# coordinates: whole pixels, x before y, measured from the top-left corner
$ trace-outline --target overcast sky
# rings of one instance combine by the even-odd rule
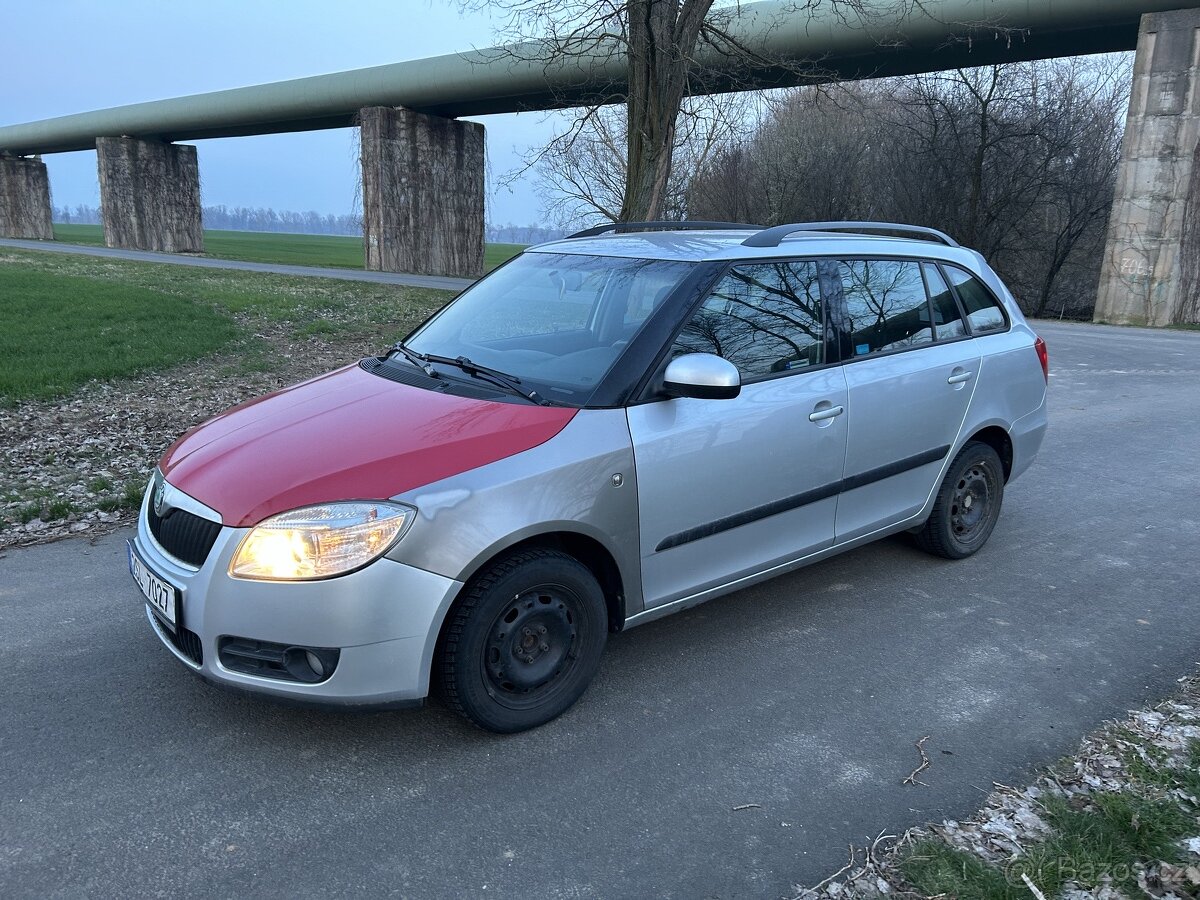
[[[461,15],[454,0],[101,0],[38,0],[6,5],[0,39],[0,59],[7,74],[0,87],[0,124],[14,124],[99,108],[433,56],[493,44],[495,23],[480,13]],[[354,132],[347,128],[315,132],[197,141],[204,203],[341,214],[354,210],[359,176]],[[562,124],[562,114],[527,113],[476,118],[487,127],[489,222],[531,224],[543,218],[531,176],[510,190],[499,186],[500,177],[518,167],[528,148],[545,142]],[[47,156],[54,204],[100,205],[94,151]]]

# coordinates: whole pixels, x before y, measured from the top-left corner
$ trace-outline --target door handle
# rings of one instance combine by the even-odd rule
[[[964,383],[971,379],[974,373],[967,371],[963,371],[961,372],[957,372],[949,376],[946,382],[951,385]]]
[[[839,405],[815,411],[808,416],[810,422],[818,422],[830,419],[840,415],[844,412],[844,407]]]

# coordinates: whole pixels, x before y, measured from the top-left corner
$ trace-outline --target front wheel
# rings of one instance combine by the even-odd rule
[[[564,712],[583,694],[598,668],[607,637],[607,610],[602,590],[591,572],[573,557],[550,549],[523,550],[497,561],[473,579],[449,617],[440,642],[437,670],[444,698],[451,707],[484,729],[500,733],[518,732],[541,725]]]
[[[939,490],[930,518],[917,534],[918,543],[925,551],[950,559],[961,559],[973,554],[985,544],[999,517],[1003,498],[1004,476],[1002,463],[996,451],[990,445],[973,441],[966,444],[951,464]]]

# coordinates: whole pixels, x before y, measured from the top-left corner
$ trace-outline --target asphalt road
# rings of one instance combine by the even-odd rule
[[[415,897],[780,897],[841,867],[847,843],[928,820],[970,814],[993,781],[1013,783],[1074,747],[1081,735],[1106,718],[1164,694],[1200,660],[1200,509],[1200,334],[1046,324],[1053,368],[1051,431],[1036,467],[1009,488],[1003,518],[985,550],[963,563],[940,562],[894,538],[613,638],[599,678],[575,710],[538,731],[504,739],[477,731],[440,707],[371,716],[304,711],[225,694],[192,678],[156,641],[126,570],[122,534],[9,552],[0,562],[0,664],[5,665],[0,753],[0,893],[7,898],[69,896],[277,897],[390,893]],[[919,761],[912,743],[925,734],[932,761],[924,787],[900,784]]]
[[[195,267],[224,269],[402,285],[454,291],[462,291],[473,283],[472,279],[392,273],[343,268],[252,262],[139,250],[128,250],[86,245],[19,239],[0,239],[0,247],[79,255],[97,256],[142,262],[163,263]]]

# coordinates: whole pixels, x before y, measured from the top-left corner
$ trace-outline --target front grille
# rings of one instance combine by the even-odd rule
[[[174,633],[164,628],[165,633],[170,641],[180,652],[197,666],[201,666],[203,662],[203,653],[201,640],[197,634],[178,625]]]
[[[197,667],[203,666],[203,654],[202,641],[198,635],[178,624],[173,631],[151,611],[147,608],[147,613],[151,620],[158,635]]]
[[[220,523],[203,518],[181,509],[170,509],[161,518],[155,511],[152,502],[147,506],[147,522],[150,532],[163,550],[180,561],[198,568],[204,564],[221,529]]]

